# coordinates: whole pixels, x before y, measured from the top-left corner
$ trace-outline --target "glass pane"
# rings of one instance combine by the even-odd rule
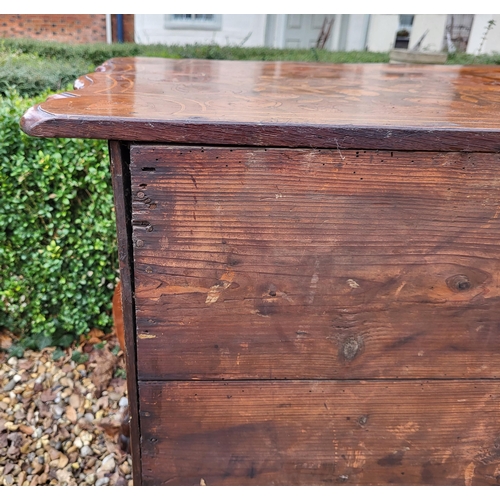
[[[214,15],[212,14],[173,14],[171,19],[178,21],[183,21],[187,20],[192,21],[194,20],[203,22],[208,21],[213,21],[214,19]]]
[[[399,18],[400,29],[405,28],[407,29],[411,27],[413,23],[414,17],[414,15],[400,15]]]

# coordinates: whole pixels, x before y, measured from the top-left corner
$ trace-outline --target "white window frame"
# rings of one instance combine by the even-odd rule
[[[165,20],[164,27],[167,29],[197,30],[207,30],[214,31],[221,30],[222,24],[222,14],[213,14],[213,18],[209,20],[204,19],[194,20],[188,19],[190,20],[176,19],[174,18],[174,14],[165,14]]]

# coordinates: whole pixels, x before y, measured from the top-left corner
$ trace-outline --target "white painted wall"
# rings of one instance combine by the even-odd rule
[[[334,18],[334,22],[332,28],[329,39],[327,41],[325,48],[326,50],[335,51],[339,50],[340,36],[341,32],[341,28],[342,22],[345,22],[346,15],[338,14]]]
[[[199,43],[204,44],[215,43],[222,46],[227,45],[240,45],[250,33],[248,40],[242,45],[246,47],[255,46],[264,46],[266,21],[266,14],[222,14],[222,20],[221,29],[213,31],[190,29],[165,29],[165,14],[135,14],[135,43],[150,44],[178,44],[182,45]]]
[[[409,49],[412,49],[417,43],[426,30],[429,30],[420,47],[421,51],[440,52],[443,48],[443,43],[445,35],[446,24],[447,18],[447,14],[442,15],[436,14],[429,15],[421,14],[417,14],[414,18],[413,24],[410,35],[409,45]]]
[[[369,51],[378,52],[386,52],[393,49],[399,25],[399,15],[395,14],[377,14],[371,16],[368,30],[367,45]]]
[[[348,51],[363,51],[367,42],[367,34],[370,18],[370,14],[349,14],[349,20],[345,50]]]
[[[155,43],[172,44],[216,43],[220,45],[239,45],[250,34],[243,46],[264,46],[266,38],[266,23],[269,17],[264,14],[222,14],[221,30],[212,31],[189,29],[165,29],[165,14],[136,14],[135,19],[135,39],[137,43],[151,44]],[[365,44],[369,51],[386,52],[393,48],[399,25],[399,14],[377,14],[373,15],[353,14],[351,15],[336,15],[331,37],[327,44],[328,50],[365,50]],[[434,14],[430,15],[416,14],[410,37],[410,48],[415,44],[426,29],[430,30],[423,42],[423,49],[437,51],[442,50],[447,15]],[[500,51],[500,14],[475,14],[467,50],[468,53],[476,54],[478,50],[489,20],[494,19],[497,24],[489,32],[481,50],[482,55]],[[272,33],[268,34],[269,45],[283,48],[286,14],[276,14]],[[347,23],[347,30],[341,38],[341,23]]]
[[[369,18],[369,15],[342,15],[338,14],[334,16],[334,21],[330,36],[324,49],[333,51],[340,50],[364,50],[364,44],[366,37],[366,26],[357,18]],[[267,19],[272,23],[269,27],[268,46],[278,48],[285,48],[285,35],[287,20],[287,14],[279,14],[277,15],[268,15]],[[342,23],[348,23],[347,44],[350,48],[344,49],[339,48]],[[357,41],[360,38],[362,42]],[[273,16],[273,20],[269,19]],[[358,46],[363,48],[357,48]]]
[[[489,21],[494,20],[496,24],[488,33],[481,48],[481,54],[490,54],[494,52],[500,52],[500,14],[475,14],[467,48],[467,53],[474,54],[478,54],[478,51]]]
[[[286,14],[278,14],[277,16],[275,28],[275,39],[274,37],[275,44],[272,46],[275,48],[283,48],[284,44],[286,25]]]

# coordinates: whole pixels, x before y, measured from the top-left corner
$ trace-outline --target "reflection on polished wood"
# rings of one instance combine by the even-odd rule
[[[499,151],[500,147],[500,70],[493,66],[445,66],[362,64],[337,65],[316,63],[235,61],[177,60],[150,58],[121,58],[108,61],[91,74],[77,79],[74,91],[63,93],[29,110],[22,120],[22,128],[30,135],[84,137],[141,141],[272,146],[363,148],[367,149]]]

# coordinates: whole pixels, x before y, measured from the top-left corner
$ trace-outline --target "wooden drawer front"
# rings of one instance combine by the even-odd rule
[[[135,292],[138,344],[138,376],[140,380],[233,379],[489,378],[500,377],[500,284],[499,154],[483,154],[229,148],[131,146],[131,159]]]
[[[140,382],[139,389],[141,402],[142,466],[144,484],[199,485],[202,480],[208,485],[251,484],[268,485],[401,484],[472,485],[497,484],[500,480],[499,383],[482,381],[397,381],[350,382],[346,381],[248,381],[244,382]]]

